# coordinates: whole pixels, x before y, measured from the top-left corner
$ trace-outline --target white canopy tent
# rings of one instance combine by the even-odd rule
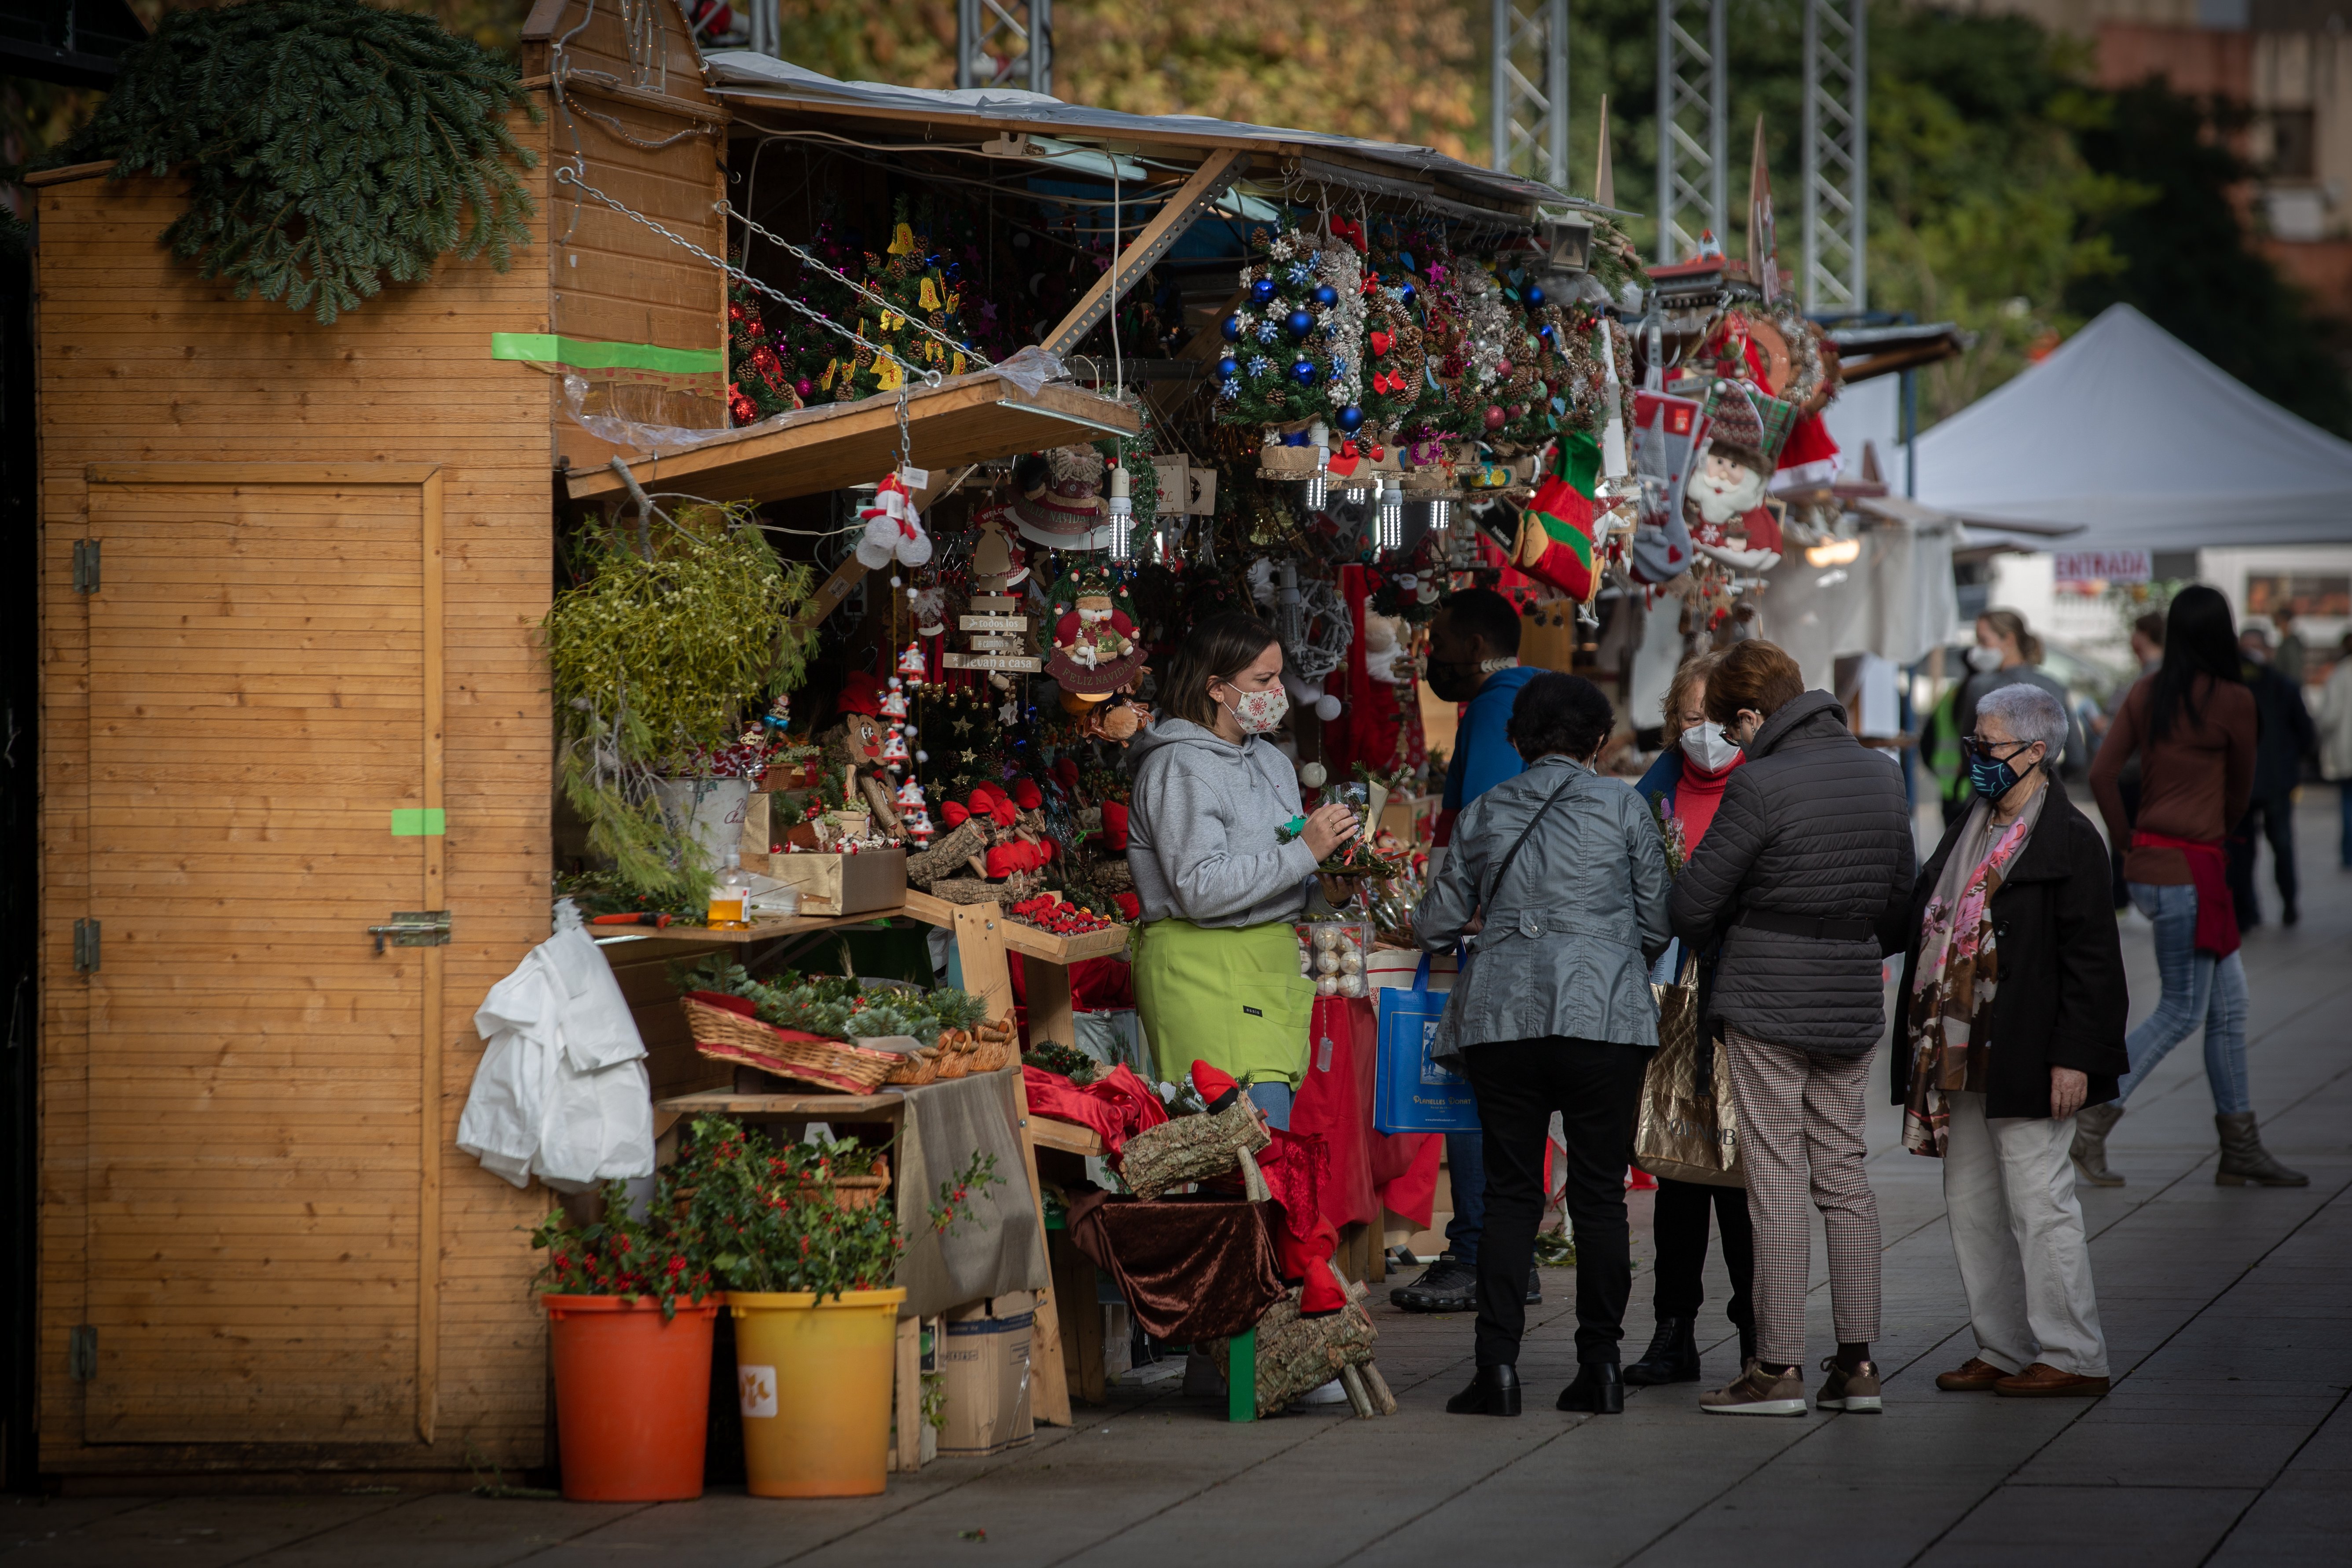
[[[2352,445],[2258,395],[2129,306],[2117,303],[2040,363],[1916,438],[1916,499],[1975,524],[2021,523],[2076,530],[2042,548],[2182,551],[2218,547],[2352,542]]]

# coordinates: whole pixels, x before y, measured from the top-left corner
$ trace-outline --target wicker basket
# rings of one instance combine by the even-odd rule
[[[877,1154],[874,1173],[868,1175],[835,1177],[829,1184],[831,1195],[836,1207],[847,1211],[862,1211],[872,1207],[880,1201],[891,1183],[887,1155]],[[803,1183],[803,1191],[814,1191],[828,1184],[811,1181]]]
[[[846,1042],[780,1028],[688,995],[680,1001],[698,1053],[706,1058],[752,1066],[774,1074],[852,1094],[872,1094],[905,1059],[899,1053],[865,1048]]]

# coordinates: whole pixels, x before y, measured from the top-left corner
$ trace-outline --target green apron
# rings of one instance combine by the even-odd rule
[[[1202,1060],[1243,1081],[1283,1081],[1297,1089],[1307,1067],[1315,983],[1299,973],[1297,941],[1292,921],[1272,921],[1239,929],[1206,929],[1180,919],[1165,919],[1140,926],[1135,936],[1132,976],[1139,1016],[1163,1080],[1184,1082],[1193,1060]]]

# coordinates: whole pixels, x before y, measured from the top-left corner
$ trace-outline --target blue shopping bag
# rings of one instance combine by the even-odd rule
[[[1474,1092],[1468,1080],[1436,1062],[1431,1055],[1448,994],[1429,990],[1430,955],[1423,954],[1412,987],[1390,986],[1379,992],[1378,1050],[1373,1124],[1382,1133],[1452,1132],[1476,1130],[1479,1125]]]

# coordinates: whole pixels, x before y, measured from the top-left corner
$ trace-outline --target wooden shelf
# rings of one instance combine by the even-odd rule
[[[1060,965],[1092,958],[1115,955],[1126,950],[1130,928],[1120,924],[1097,931],[1066,938],[1002,913],[998,905],[960,907],[998,910],[988,917],[993,923],[992,928],[1008,950]],[[910,888],[902,912],[933,925],[953,930],[956,905]]]
[[[766,918],[757,921],[747,930],[728,930],[672,924],[665,929],[646,926],[589,926],[590,933],[601,942],[636,940],[709,946],[740,945],[776,938],[867,923],[909,912],[902,907],[835,916],[812,915]]]
[[[1101,1155],[1106,1152],[1100,1135],[1090,1128],[1032,1111],[1027,1114],[1027,1129],[1032,1142],[1039,1147],[1049,1148],[1081,1155]]]
[[[903,1110],[903,1096],[895,1092],[858,1095],[837,1093],[781,1094],[739,1094],[729,1092],[708,1092],[667,1098],[655,1103],[656,1112],[682,1115],[719,1114],[751,1118],[826,1118],[879,1114],[893,1120]]]

